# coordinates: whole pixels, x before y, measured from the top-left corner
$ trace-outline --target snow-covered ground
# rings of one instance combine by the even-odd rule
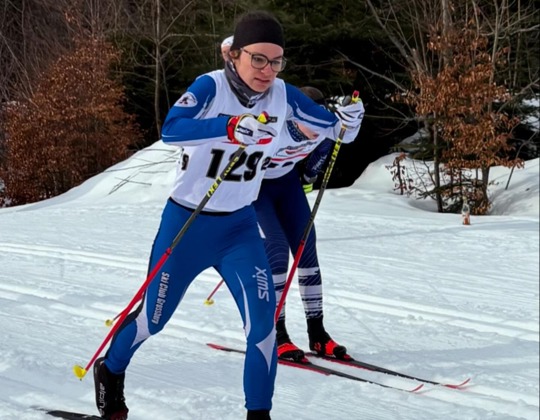
[[[274,420],[323,418],[329,420],[360,419],[408,420],[539,419],[539,159],[526,162],[525,169],[515,170],[508,191],[503,190],[510,170],[495,167],[491,178],[499,182],[490,189],[495,202],[491,216],[473,217],[471,226],[462,226],[460,215],[436,214],[430,204],[395,195],[387,166],[395,156],[388,156],[372,164],[351,188],[326,191],[316,221],[325,294],[325,322],[329,333],[358,359],[415,375],[455,383],[471,376],[471,385],[462,391],[426,385],[420,393],[409,393],[283,366],[279,367],[272,416]],[[0,420],[46,419],[34,406],[96,413],[91,373],[80,382],[72,373],[73,364],[86,365],[108,332],[103,322],[125,308],[146,277],[147,260],[162,208],[174,175],[174,150],[159,143],[59,197],[31,205],[0,210]],[[210,269],[195,281],[166,329],[141,347],[127,372],[126,394],[131,420],[165,419],[179,420],[244,419],[242,383],[243,357],[209,349],[204,343],[215,342],[242,348],[243,334],[240,318],[225,287],[216,294],[213,307],[202,304],[220,278]],[[295,281],[287,303],[289,333],[299,346],[308,346],[303,312]],[[367,372],[346,370],[384,383],[409,387],[415,383]]]

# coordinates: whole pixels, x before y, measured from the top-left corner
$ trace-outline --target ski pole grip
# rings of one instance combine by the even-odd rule
[[[257,118],[258,121],[264,124],[267,124],[268,122],[269,116],[267,112],[265,111],[263,111]]]
[[[355,103],[359,102],[360,99],[358,90],[354,90],[352,96],[347,94],[346,98],[345,96],[341,104],[342,106],[346,106],[352,104],[350,103]]]

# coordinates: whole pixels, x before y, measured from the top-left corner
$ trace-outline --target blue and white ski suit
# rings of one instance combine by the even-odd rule
[[[276,358],[274,316],[275,302],[270,269],[258,228],[253,202],[256,198],[266,169],[279,146],[280,139],[276,138],[268,144],[248,146],[239,162],[209,200],[202,213],[198,216],[150,284],[139,307],[127,317],[114,337],[105,360],[107,367],[114,373],[124,372],[137,349],[150,336],[159,332],[170,319],[192,281],[205,269],[213,267],[221,274],[235,300],[243,321],[247,342],[244,376],[246,406],[247,410],[270,410],[277,364]],[[251,108],[243,107],[230,87],[223,70],[203,74],[193,83],[170,111],[165,121],[162,132],[163,141],[183,148],[172,193],[164,209],[159,229],[153,245],[149,266],[150,271],[170,246],[175,237],[226,165],[238,146],[227,138],[227,123],[230,117],[247,113],[258,115],[264,111],[270,115],[269,124],[279,133],[286,120],[297,120],[326,136],[334,136],[341,126],[338,119],[303,95],[298,89],[277,78],[265,96]]]
[[[286,283],[289,266],[289,254],[295,255],[311,215],[311,209],[299,178],[304,174],[311,178],[319,173],[333,147],[334,142],[319,136],[317,139],[309,139],[301,133],[293,122],[288,122],[280,135],[282,141],[277,153],[273,158],[263,180],[258,198],[254,203],[260,227],[263,234],[266,251],[271,268],[277,303],[281,298]],[[297,270],[300,292],[304,308],[306,319],[323,317],[323,306],[322,283],[316,247],[316,234],[314,225],[306,239],[303,253],[299,261]],[[304,159],[307,160],[301,175],[297,169],[297,163]],[[285,305],[278,316],[281,321],[285,318]]]

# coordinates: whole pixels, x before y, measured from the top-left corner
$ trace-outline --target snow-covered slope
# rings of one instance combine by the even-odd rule
[[[472,218],[472,226],[463,226],[459,215],[442,215],[429,211],[429,206],[394,194],[392,180],[384,166],[392,163],[392,155],[373,163],[351,188],[326,191],[316,222],[325,295],[325,323],[330,334],[357,358],[411,374],[450,382],[472,377],[471,386],[459,391],[427,385],[422,392],[413,394],[285,367],[279,367],[272,415],[275,420],[295,419],[476,420],[539,419],[539,160],[530,161],[514,173],[508,191],[504,189],[510,170],[495,167],[491,192],[495,202],[492,216]],[[70,370],[74,364],[86,364],[108,332],[103,322],[123,309],[144,281],[150,248],[174,174],[175,150],[158,143],[59,197],[36,204],[0,210],[0,401],[1,420],[46,419],[44,414],[32,408],[38,406],[95,413],[92,375],[79,382]],[[167,328],[142,346],[127,372],[126,394],[131,420],[243,419],[242,356],[215,351],[204,345],[211,341],[242,348],[243,334],[240,318],[225,287],[217,293],[213,307],[202,304],[220,278],[210,269],[195,281]],[[294,283],[287,304],[289,333],[298,345],[307,347],[306,327],[297,287]],[[360,371],[352,372],[389,384],[411,386],[409,382]]]

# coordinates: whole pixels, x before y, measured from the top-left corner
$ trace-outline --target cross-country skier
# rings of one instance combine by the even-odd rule
[[[277,362],[274,319],[275,301],[270,270],[252,202],[257,197],[264,172],[280,145],[280,138],[274,138],[288,119],[298,120],[325,137],[336,138],[342,123],[351,128],[343,140],[347,142],[354,140],[360,124],[360,111],[357,104],[342,108],[342,121],[309,99],[298,90],[276,77],[285,67],[283,31],[280,23],[267,12],[250,12],[243,16],[236,25],[226,68],[199,76],[171,109],[163,125],[162,141],[184,147],[172,193],[164,208],[160,226],[153,244],[149,265],[150,271],[167,251],[175,237],[203,199],[240,145],[247,146],[236,165],[215,192],[151,282],[138,308],[129,314],[117,331],[105,356],[96,360],[94,367],[97,406],[104,419],[126,420],[128,411],[124,396],[124,382],[125,372],[133,356],[145,340],[162,330],[173,314],[189,286],[198,274],[213,266],[223,277],[235,300],[243,321],[247,344],[244,371],[245,406],[249,420],[270,419]],[[264,122],[256,118],[264,112],[268,115]]]
[[[308,185],[313,183],[322,169],[333,144],[323,137],[318,135],[295,121],[287,121],[286,125],[279,135],[280,140],[279,147],[264,176],[258,198],[254,203],[260,227],[264,237],[267,256],[272,270],[277,303],[281,298],[287,277],[290,250],[295,256],[311,214],[311,210],[302,185],[302,180]],[[326,331],[323,324],[323,306],[322,283],[316,248],[316,235],[314,226],[306,240],[304,250],[298,264],[299,287],[306,318],[310,349],[320,354],[343,359],[348,357],[345,347],[337,344]],[[277,349],[278,357],[299,362],[305,358],[304,352],[291,341],[285,326],[285,306],[283,306],[277,322]],[[324,96],[317,88],[306,87],[301,90],[320,104],[324,105]],[[360,101],[355,107],[357,111],[356,129],[357,134],[364,112]],[[304,165],[294,165],[303,160],[307,160]]]

